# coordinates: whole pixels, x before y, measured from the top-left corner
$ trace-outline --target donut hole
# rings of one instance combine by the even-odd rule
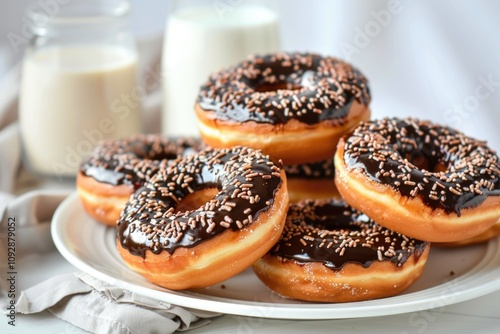
[[[135,156],[140,159],[145,159],[153,161],[170,160],[174,160],[178,157],[176,153],[172,152],[154,152],[154,153],[147,151],[149,152],[144,152],[136,151],[138,152],[134,152]]]
[[[422,154],[406,154],[406,159],[413,165],[419,169],[422,169],[429,170],[429,159]]]
[[[447,164],[442,161],[439,157],[428,154],[425,153],[425,150],[415,150],[411,152],[407,152],[404,156],[408,162],[420,170],[424,170],[429,171],[434,173],[445,172],[448,168]]]
[[[176,208],[175,212],[183,212],[192,211],[197,209],[204,205],[212,199],[218,194],[219,190],[217,187],[208,187],[201,189],[189,194],[180,201]]]
[[[175,153],[167,152],[160,152],[162,153],[157,153],[150,157],[148,158],[151,160],[155,160],[159,161],[164,160],[174,160],[179,156]]]
[[[263,84],[256,87],[254,91],[262,93],[272,92],[276,92],[280,90],[287,90],[289,91],[296,92],[300,91],[303,87],[300,85],[295,84],[286,82],[279,82],[281,83],[267,84]]]
[[[195,153],[197,149],[191,146],[193,144],[187,144],[170,145],[173,147],[161,147],[153,145],[148,143],[138,142],[131,142],[127,147],[126,153],[130,155],[131,158],[145,159],[153,161],[172,160],[177,159],[179,155],[184,155],[191,154]]]

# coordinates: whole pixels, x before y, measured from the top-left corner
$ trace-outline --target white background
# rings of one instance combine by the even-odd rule
[[[415,116],[454,126],[470,135],[487,140],[494,149],[500,150],[500,136],[497,128],[500,121],[500,114],[497,109],[500,104],[500,39],[498,35],[499,28],[500,2],[484,0],[475,1],[371,0],[354,1],[300,0],[277,0],[270,3],[280,13],[283,50],[311,51],[347,59],[364,72],[369,79],[373,98],[372,107],[373,117],[390,116]],[[22,51],[13,46],[8,37],[9,32],[21,34],[23,9],[28,0],[2,0],[3,5],[0,13],[0,72],[1,76],[22,57]],[[133,0],[132,20],[135,33],[138,37],[162,33],[168,14],[169,0]],[[206,0],[210,5],[219,2],[237,5],[249,0]],[[59,0],[38,0],[47,3]]]
[[[374,118],[388,115],[413,116],[451,125],[472,136],[488,140],[493,149],[500,150],[500,132],[496,130],[500,119],[500,113],[496,110],[500,104],[500,39],[498,35],[499,27],[500,2],[484,0],[469,1],[377,0],[345,1],[335,0],[276,0],[271,3],[279,12],[281,19],[281,31],[284,50],[311,51],[347,59],[364,72],[369,79],[373,98],[372,109]],[[0,75],[4,75],[22,56],[22,51],[9,42],[8,33],[21,34],[23,9],[29,0],[1,0],[0,21]],[[161,34],[164,28],[170,4],[168,0],[132,0],[133,9],[132,16],[134,31],[138,37]],[[212,5],[217,1],[236,4],[243,3],[249,0],[206,0]],[[48,3],[59,0],[36,0]]]

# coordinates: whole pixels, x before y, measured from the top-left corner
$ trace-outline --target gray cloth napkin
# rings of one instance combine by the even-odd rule
[[[219,315],[215,313],[191,310],[143,296],[104,283],[82,272],[71,272],[51,277],[49,272],[37,272],[36,277],[30,277],[33,286],[18,286],[19,290],[16,311],[25,314],[32,314],[47,310],[58,317],[88,331],[98,333],[171,333],[178,330],[185,330],[201,326],[209,322],[211,317]],[[1,94],[0,99],[0,273],[0,308],[4,314],[10,302],[7,295],[7,255],[4,251],[7,247],[7,225],[9,217],[16,217],[16,261],[21,261],[35,254],[39,256],[56,251],[50,235],[50,221],[56,208],[69,193],[67,190],[56,191],[39,190],[26,193],[16,198],[16,179],[21,166],[21,151],[17,118],[17,104],[19,76],[19,67],[12,70],[0,83]],[[143,63],[143,73],[146,77],[158,69],[158,56],[161,43],[161,37],[140,41],[139,49]],[[159,131],[160,94],[158,85],[143,102],[146,127],[144,131],[152,133]],[[74,267],[67,265],[74,271]]]
[[[215,316],[213,313],[189,310],[115,287],[100,281],[85,273],[79,273],[60,275],[30,288],[22,292],[16,306],[18,312],[25,314],[36,313],[47,309],[53,314],[83,329],[96,333],[119,333],[123,334],[142,333],[169,333],[198,327],[206,324],[210,321],[204,318]]]
[[[25,314],[32,314],[47,310],[56,316],[92,333],[150,333],[154,332],[169,333],[179,330],[191,329],[207,324],[209,318],[219,315],[214,313],[187,309],[137,294],[102,282],[83,272],[77,272],[55,276],[22,291],[16,304],[16,311]],[[0,193],[1,199],[9,201],[0,212],[1,223],[0,234],[4,243],[8,217],[14,217],[16,222],[16,258],[20,259],[32,253],[46,253],[55,249],[50,236],[50,220],[56,208],[68,194],[68,191],[44,191],[31,192],[14,199],[4,193]],[[0,308],[6,310],[9,302],[6,293],[0,293]],[[6,276],[2,275],[0,282],[3,291],[7,291]],[[1,258],[0,267],[4,273],[8,271],[4,266],[7,262],[5,258]]]

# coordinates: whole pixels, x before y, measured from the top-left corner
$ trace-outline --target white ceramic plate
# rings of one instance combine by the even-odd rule
[[[64,201],[55,213],[52,224],[52,237],[57,248],[66,259],[81,270],[109,283],[137,293],[189,308],[237,315],[281,319],[334,319],[378,316],[405,313],[440,307],[478,297],[500,289],[500,239],[495,239],[485,244],[457,249],[442,249],[433,247],[423,275],[409,290],[399,296],[376,300],[361,302],[332,304],[322,303],[309,303],[285,299],[271,292],[260,282],[251,269],[247,270],[224,282],[207,288],[185,291],[173,291],[162,288],[150,283],[141,276],[130,270],[122,260],[115,247],[115,229],[98,224],[86,215],[76,194],[72,194]]]

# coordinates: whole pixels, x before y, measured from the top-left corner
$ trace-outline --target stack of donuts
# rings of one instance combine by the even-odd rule
[[[184,138],[172,139],[146,135],[102,143],[82,164],[77,180],[77,186],[84,208],[97,221],[117,227],[117,249],[129,267],[160,286],[175,290],[204,287],[221,282],[252,266],[256,274],[271,290],[285,297],[315,302],[348,302],[393,296],[407,289],[422,275],[432,243],[453,246],[485,241],[500,233],[500,168],[497,155],[487,145],[453,129],[427,121],[391,118],[370,121],[368,81],[357,69],[339,59],[312,54],[278,53],[252,57],[235,66],[215,72],[201,88],[194,107],[202,140]]]

